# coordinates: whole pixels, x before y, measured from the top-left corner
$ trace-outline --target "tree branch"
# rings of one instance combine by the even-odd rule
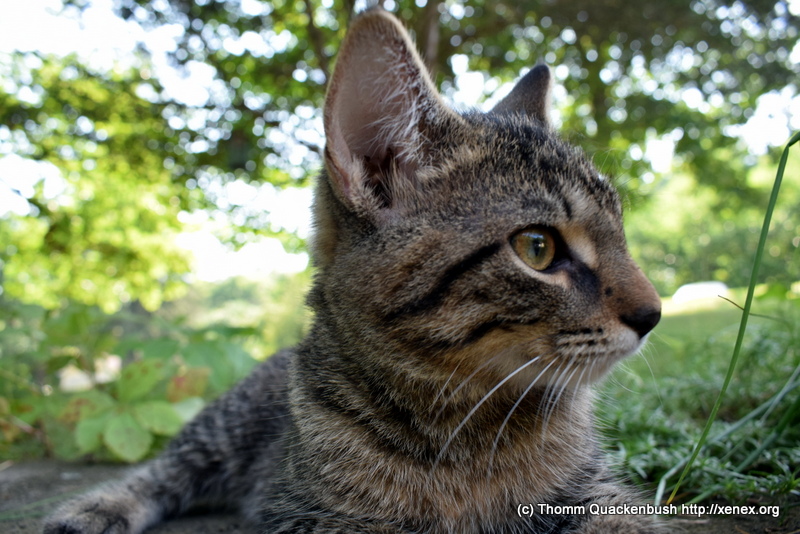
[[[330,63],[329,59],[324,52],[324,37],[319,28],[315,25],[314,18],[314,8],[310,0],[305,0],[305,6],[309,21],[308,24],[308,32],[310,41],[318,60],[319,65],[323,72],[327,81],[330,77]]]
[[[438,56],[440,35],[439,20],[439,8],[440,2],[435,2],[430,0],[425,7],[423,21],[423,35],[419,36],[424,40],[423,51],[424,61],[432,78],[434,79],[439,66],[439,60]]]

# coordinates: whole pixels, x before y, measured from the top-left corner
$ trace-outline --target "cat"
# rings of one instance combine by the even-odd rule
[[[316,314],[310,332],[298,346],[270,357],[239,385],[205,409],[171,442],[165,453],[121,480],[66,504],[44,522],[45,534],[133,534],[200,503],[235,505],[265,533],[661,533],[650,515],[596,515],[590,506],[637,505],[639,495],[615,481],[601,453],[593,428],[591,388],[617,361],[637,351],[660,318],[660,297],[627,252],[619,196],[578,150],[559,140],[549,121],[551,73],[543,64],[530,70],[490,112],[456,112],[444,104],[403,26],[385,10],[369,10],[355,18],[341,47],[324,105],[325,164],[316,184],[314,207],[315,232],[310,245],[316,273],[307,301]]]

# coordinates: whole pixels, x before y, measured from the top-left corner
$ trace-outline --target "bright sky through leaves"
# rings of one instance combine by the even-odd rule
[[[0,56],[16,51],[36,51],[61,57],[74,53],[95,69],[103,71],[133,66],[136,60],[132,53],[138,41],[143,41],[150,50],[162,52],[153,55],[154,68],[169,95],[189,105],[203,105],[208,98],[213,79],[213,72],[207,65],[196,62],[188,64],[190,76],[181,76],[167,64],[166,53],[176,48],[175,37],[184,30],[174,25],[166,25],[146,34],[137,23],[123,21],[113,13],[111,0],[95,0],[78,19],[76,13],[58,14],[62,6],[61,0],[1,0],[4,14],[0,19]],[[239,251],[233,252],[212,235],[210,229],[224,222],[210,221],[204,212],[196,215],[185,214],[185,221],[198,228],[180,235],[177,245],[189,249],[194,255],[194,275],[201,280],[214,281],[233,276],[262,277],[273,272],[295,272],[304,270],[308,262],[307,254],[287,254],[278,239],[264,238],[246,245]],[[229,202],[268,212],[275,225],[307,238],[309,232],[311,192],[306,189],[290,188],[281,192],[268,183],[257,187],[237,180],[228,184],[222,196]],[[64,191],[65,184],[59,170],[51,163],[38,163],[9,153],[3,147],[4,140],[0,132],[0,217],[9,212],[24,215],[28,213],[29,205],[17,192],[26,197],[32,196],[35,182],[44,178],[44,198],[55,199]],[[245,0],[241,8],[249,12],[259,8],[260,2]],[[35,99],[36,95],[21,94],[20,99]]]
[[[149,32],[133,21],[126,22],[113,13],[111,0],[94,0],[79,18],[75,10],[60,14],[61,0],[0,0],[3,12],[0,22],[0,69],[4,69],[4,56],[13,51],[34,51],[61,56],[74,52],[94,70],[104,71],[136,65],[135,46],[142,41],[151,52],[153,75],[164,85],[165,95],[190,106],[202,106],[215,91],[213,67],[198,61],[187,61],[187,75],[180,75],[167,63],[167,53],[177,50],[176,40],[186,31],[178,24],[159,25]],[[199,231],[182,235],[180,244],[193,250],[197,256],[195,274],[202,278],[218,279],[227,275],[260,272],[265,257],[276,270],[294,270],[305,266],[306,258],[282,254],[276,241],[268,239],[249,245],[241,253],[247,256],[231,256],[221,244],[207,232],[226,223],[225,216],[212,213],[192,214],[184,213],[181,220],[197,226]],[[236,179],[214,191],[218,202],[243,207],[253,212],[269,212],[270,224],[298,233],[302,238],[308,234],[310,194],[304,190],[289,189],[281,192],[270,184],[252,185]],[[783,144],[792,130],[800,130],[800,99],[790,87],[780,92],[769,92],[758,99],[758,107],[745,125],[729,127],[726,134],[743,138],[753,154],[764,154],[769,147]],[[36,180],[44,179],[44,199],[58,199],[65,187],[57,167],[47,163],[34,163],[11,153],[11,144],[0,127],[0,216],[8,212],[23,214],[29,209],[26,199]],[[500,85],[496,78],[469,69],[469,56],[458,53],[450,59],[455,79],[447,94],[458,107],[468,107],[496,89],[498,96],[483,102],[482,107],[490,107],[509,87]],[[675,144],[684,134],[678,130],[640,140],[631,150],[632,159],[647,161],[655,173],[669,173]],[[239,56],[245,49],[260,58],[270,57],[271,51],[285,48],[293,37],[287,30],[270,34],[268,43],[257,33],[247,30],[237,39],[230,37],[221,40],[221,45],[230,55]],[[679,88],[678,98],[692,110],[715,104],[712,98],[707,100],[698,88]],[[684,70],[695,60],[690,47],[670,53],[662,64],[664,69]],[[572,76],[569,66],[553,64],[557,84],[554,100],[557,106],[570,98],[560,83]],[[243,0],[239,8],[245,15],[257,15],[268,5],[254,0]],[[559,36],[566,46],[572,46],[579,38],[572,29],[566,28]],[[21,100],[35,102],[38,96],[23,84],[16,93]],[[297,147],[288,153],[287,161],[299,168],[304,158]],[[264,130],[263,137],[284,137],[283,126]],[[784,7],[793,15],[800,15],[800,0],[791,0]],[[463,6],[453,3],[450,14],[455,20],[464,17]],[[14,79],[0,70],[0,83],[13,90]],[[599,73],[610,81],[616,77],[612,62]],[[316,131],[308,131],[312,144],[319,144],[321,125],[315,122]],[[800,64],[800,44],[791,49],[790,60]],[[641,177],[646,184],[653,180],[653,174],[648,172]],[[201,153],[205,148],[202,139],[194,149]],[[146,85],[138,95],[146,99]],[[297,76],[308,76],[308,72],[297,70]],[[556,112],[555,124],[561,123]]]

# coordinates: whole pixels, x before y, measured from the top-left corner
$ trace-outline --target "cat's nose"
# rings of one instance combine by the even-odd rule
[[[628,314],[621,315],[620,320],[635,331],[641,339],[655,327],[659,321],[661,316],[661,310],[645,306],[639,308]]]

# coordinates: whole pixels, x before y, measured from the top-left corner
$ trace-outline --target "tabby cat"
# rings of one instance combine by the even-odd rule
[[[120,481],[65,505],[45,522],[44,533],[133,534],[199,503],[234,504],[265,533],[654,533],[660,530],[650,516],[591,514],[588,506],[637,504],[637,496],[613,480],[593,432],[591,385],[616,362],[636,351],[660,318],[660,298],[627,252],[618,195],[579,151],[557,138],[548,121],[550,71],[544,65],[532,69],[492,111],[457,113],[443,103],[403,26],[387,12],[372,9],[356,18],[340,50],[325,102],[325,167],[318,180],[314,207],[315,233],[311,248],[317,275],[307,301],[316,313],[312,329],[300,346],[273,355],[240,384],[197,416],[159,457]],[[565,507],[540,509],[538,504]]]

